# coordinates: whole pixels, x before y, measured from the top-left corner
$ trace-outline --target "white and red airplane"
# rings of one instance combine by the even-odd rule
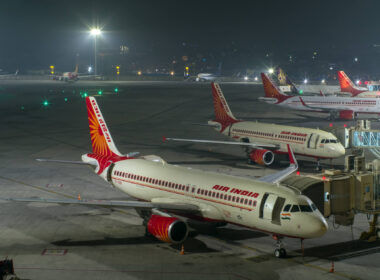
[[[349,93],[353,96],[351,97],[372,98],[380,98],[380,91],[371,91],[368,89],[369,88],[356,86],[346,74],[344,71],[338,71],[338,77],[341,89],[341,92],[345,92]]]
[[[230,137],[237,141],[223,141],[192,139],[170,138],[164,137],[164,140],[187,142],[217,144],[240,145],[246,148],[249,160],[262,165],[270,165],[275,162],[275,154],[287,154],[287,145],[290,145],[295,154],[305,156],[317,158],[319,167],[319,159],[331,159],[340,157],[345,154],[345,149],[335,136],[331,133],[318,129],[264,123],[239,120],[235,118],[231,111],[218,83],[211,83],[215,115],[215,119],[207,123],[224,135]]]
[[[280,91],[280,90],[264,72],[261,75],[263,82],[265,97],[259,97],[259,100],[264,101],[270,104],[274,104],[292,109],[304,111],[321,112],[329,113],[331,119],[340,118],[338,119],[352,120],[359,114],[373,114],[380,118],[380,101],[378,98],[364,97],[363,98],[349,97],[321,96],[289,96]]]
[[[56,80],[68,82],[74,82],[84,78],[96,78],[100,76],[98,75],[87,75],[79,74],[78,71],[78,63],[75,68],[74,72],[64,72],[60,75],[57,75],[53,76],[53,79]]]
[[[116,147],[99,107],[94,97],[87,97],[86,101],[92,146],[92,153],[82,155],[82,163],[94,166],[96,173],[111,185],[138,200],[132,201],[126,201],[24,198],[2,198],[6,200],[24,202],[39,202],[65,204],[77,204],[91,206],[126,207],[133,208],[144,218],[147,232],[159,239],[166,242],[181,243],[187,238],[188,228],[186,221],[183,217],[190,217],[210,222],[229,223],[252,229],[270,233],[277,241],[277,247],[274,254],[278,257],[285,256],[286,252],[281,243],[282,237],[290,237],[303,239],[320,237],[327,231],[328,227],[325,219],[309,198],[292,189],[280,184],[280,180],[297,170],[298,166],[290,147],[287,146],[291,165],[282,171],[257,179],[252,179],[202,171],[169,164],[160,157],[153,155],[136,158],[120,153]]]

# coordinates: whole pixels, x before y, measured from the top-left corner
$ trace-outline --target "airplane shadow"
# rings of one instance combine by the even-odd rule
[[[157,239],[143,236],[140,236],[136,237],[120,238],[106,237],[102,239],[88,240],[82,240],[74,241],[76,240],[67,239],[56,241],[50,243],[56,246],[72,246],[74,247],[79,246],[77,247],[84,246],[102,246],[125,245],[148,244],[160,243],[158,242],[161,242]]]

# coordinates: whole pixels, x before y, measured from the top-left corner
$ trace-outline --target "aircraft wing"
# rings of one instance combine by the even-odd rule
[[[290,160],[290,164],[287,168],[275,173],[265,176],[262,177],[256,180],[264,182],[275,183],[277,183],[288,176],[294,172],[298,169],[298,164],[292,150],[289,145],[288,143],[287,145],[289,158]]]
[[[280,147],[277,145],[266,143],[250,143],[234,141],[222,141],[212,140],[192,139],[173,138],[169,138],[163,137],[163,141],[170,141],[187,142],[198,143],[217,144],[236,145],[240,146],[244,146],[254,148],[260,148],[277,149]]]
[[[10,201],[17,202],[36,202],[45,203],[68,204],[73,204],[90,206],[111,207],[134,208],[139,208],[168,210],[176,210],[190,212],[199,212],[199,207],[195,205],[189,203],[183,202],[176,202],[166,201],[162,202],[158,201],[154,202],[145,202],[129,200],[130,201],[104,200],[66,199],[56,199],[34,198],[0,198],[0,200]]]

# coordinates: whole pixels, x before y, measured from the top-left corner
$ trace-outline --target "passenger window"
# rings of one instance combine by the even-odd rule
[[[289,211],[291,207],[291,206],[292,205],[288,204],[284,207],[283,212],[289,212]]]
[[[292,212],[299,212],[300,210],[298,205],[293,205],[291,211]]]

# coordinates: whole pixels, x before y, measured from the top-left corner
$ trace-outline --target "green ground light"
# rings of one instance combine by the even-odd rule
[[[120,90],[117,88],[115,88],[114,91],[116,93]]]

